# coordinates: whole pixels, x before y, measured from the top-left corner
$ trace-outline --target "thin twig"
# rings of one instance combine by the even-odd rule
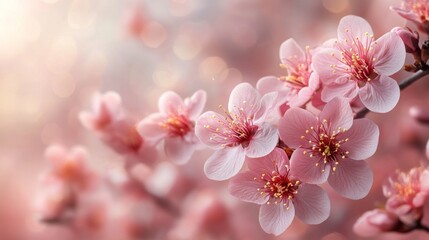
[[[416,81],[429,74],[429,70],[424,70],[426,71],[420,71],[415,74],[404,80],[399,83],[399,87],[402,91],[404,89]],[[369,109],[365,108],[361,110],[355,115],[356,120],[357,119],[365,117],[368,112],[369,114]]]

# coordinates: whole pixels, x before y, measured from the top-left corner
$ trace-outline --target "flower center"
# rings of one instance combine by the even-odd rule
[[[345,29],[346,34],[350,37],[345,39],[341,42],[335,41],[335,45],[340,51],[341,56],[336,56],[334,52],[330,55],[335,58],[342,63],[341,66],[335,65],[337,64],[330,65],[333,73],[340,71],[349,74],[350,78],[355,80],[361,83],[365,83],[371,81],[376,75],[374,68],[374,62],[376,59],[374,56],[374,46],[377,44],[374,40],[374,36],[366,32],[365,36],[362,40],[357,36],[353,38],[350,34],[348,29]],[[349,40],[352,39],[352,42]]]
[[[330,167],[332,171],[336,171],[341,159],[345,159],[349,152],[341,149],[341,145],[345,142],[349,141],[349,138],[342,139],[341,135],[348,130],[340,127],[335,130],[331,130],[330,124],[325,118],[317,127],[312,126],[306,130],[304,135],[301,136],[301,139],[307,142],[305,149],[306,149],[302,154],[309,154],[310,157],[315,157],[320,159],[316,162],[316,166],[322,165],[322,172],[326,171],[325,170],[326,166]]]
[[[387,189],[388,189],[387,193],[387,197],[394,195],[400,198],[404,202],[408,202],[406,203],[412,202],[415,196],[420,190],[420,183],[421,179],[420,179],[423,169],[422,167],[421,167],[411,169],[408,173],[399,172],[395,180],[389,179],[390,185]]]
[[[221,125],[215,129],[210,125],[204,125],[205,128],[212,131],[210,138],[211,141],[215,141],[222,144],[224,147],[226,146],[230,147],[240,145],[245,149],[249,144],[258,129],[258,126],[253,124],[253,116],[249,116],[245,113],[243,108],[238,108],[237,106],[237,110],[233,112],[229,112],[224,110],[226,117],[218,120],[216,115],[213,115],[213,118],[216,118],[216,122]],[[219,107],[223,109],[221,105]]]
[[[193,122],[191,122],[188,118],[183,115],[179,114],[170,114],[166,121],[161,123],[160,124],[161,127],[166,129],[168,131],[169,135],[174,137],[179,136],[177,137],[182,137],[192,130],[193,128]]]
[[[259,179],[255,177],[253,180],[260,181],[264,184],[262,188],[258,188],[257,191],[262,195],[268,195],[272,201],[273,200],[275,205],[281,203],[289,209],[289,200],[292,200],[298,192],[298,188],[301,183],[298,179],[289,179],[288,174],[289,176],[289,171],[288,166],[284,166],[288,169],[285,175],[280,174],[278,171],[272,171],[271,174],[267,174],[263,173]],[[267,201],[267,205],[271,203],[271,201]]]

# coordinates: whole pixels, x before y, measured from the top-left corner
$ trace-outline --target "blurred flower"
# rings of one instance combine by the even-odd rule
[[[398,13],[402,17],[415,23],[421,31],[428,33],[429,33],[429,1],[427,0],[404,0],[402,3],[400,8],[396,7],[391,7],[391,9]]]
[[[136,122],[132,117],[127,114],[121,105],[121,98],[116,92],[107,92],[103,95],[97,93],[93,98],[92,103],[92,112],[82,111],[79,115],[80,121],[85,127],[97,133],[104,143],[111,147],[118,152],[127,156],[127,164],[132,165],[137,162],[143,162],[147,164],[153,163],[156,159],[157,154],[155,148],[143,139],[138,133],[135,126]]]
[[[386,209],[391,212],[395,213],[402,221],[407,223],[414,222],[421,218],[422,213],[421,209],[427,201],[429,197],[429,170],[422,167],[416,167],[418,168],[413,168],[407,173],[399,171],[395,179],[389,178],[389,184],[383,187],[383,193],[388,198],[386,204]]]
[[[164,141],[164,150],[167,156],[167,157],[180,164],[188,163],[194,151],[200,143],[195,135],[194,128],[195,121],[201,113],[206,103],[206,92],[201,90],[196,92],[189,98],[182,100],[182,98],[174,92],[170,91],[163,94],[159,99],[158,104],[159,112],[150,115],[141,121],[139,123],[137,128],[141,136],[151,141],[158,142],[162,140]]]
[[[63,147],[58,145],[53,145],[48,147],[45,153],[46,157],[51,164],[51,168],[42,175],[41,181],[44,191],[42,191],[37,200],[37,207],[41,220],[48,222],[55,222],[67,220],[74,211],[80,194],[87,192],[93,189],[97,179],[97,175],[87,167],[87,154],[84,148],[79,147],[75,147],[68,151]]]
[[[409,110],[409,115],[417,121],[422,124],[429,124],[429,112],[425,107],[417,106],[411,106]]]
[[[380,209],[376,209],[369,211],[365,212],[356,222],[353,227],[354,232],[360,236],[364,237],[368,237],[377,235],[381,233],[393,230],[397,225],[399,220],[395,215],[384,210]]]
[[[291,108],[286,112],[284,117],[279,120],[279,128],[280,136],[286,145],[292,148],[296,148],[291,157],[291,167],[294,171],[295,176],[305,182],[316,184],[324,183],[327,179],[329,183],[338,193],[348,198],[355,199],[362,198],[366,196],[371,187],[373,177],[370,169],[365,161],[358,161],[369,158],[375,153],[378,144],[379,132],[377,125],[367,119],[363,119],[353,120],[353,113],[346,99],[335,98],[327,103],[323,110],[317,117],[308,111],[300,108]]]
[[[318,51],[313,58],[314,67],[324,85],[322,92],[322,100],[327,102],[336,97],[344,97],[351,99],[358,95],[363,103],[369,110],[382,113],[387,112],[394,108],[399,99],[400,91],[399,87],[395,80],[388,77],[398,71],[403,67],[405,60],[405,49],[402,40],[394,33],[390,32],[385,34],[375,41],[372,33],[372,29],[368,22],[364,19],[356,16],[349,15],[341,19],[338,28],[338,39],[334,41],[331,47]]]
[[[265,232],[279,235],[287,229],[291,223],[295,215],[307,224],[319,224],[328,218],[330,210],[330,202],[328,196],[324,190],[318,186],[304,183],[299,180],[296,176],[293,168],[289,169],[289,160],[285,152],[280,149],[276,149],[265,157],[253,159],[247,159],[249,171],[237,175],[230,181],[229,190],[232,195],[244,201],[260,204],[259,220],[261,225]]]
[[[264,122],[266,116],[275,105],[277,97],[277,93],[268,93],[261,97],[257,90],[248,83],[240,83],[232,91],[229,99],[228,110],[225,117],[212,111],[206,112],[199,117],[196,124],[196,134],[202,142],[217,151],[205,162],[204,170],[208,178],[215,180],[225,180],[237,174],[243,165],[246,157],[261,157],[267,155],[274,149],[278,142],[278,132],[276,128],[270,124]]]

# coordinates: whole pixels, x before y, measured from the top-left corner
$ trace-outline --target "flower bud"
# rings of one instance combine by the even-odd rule
[[[392,29],[392,32],[394,32],[401,38],[404,43],[406,50],[407,53],[411,53],[413,54],[418,53],[420,52],[419,41],[419,35],[417,32],[413,32],[410,28],[406,27],[407,28],[401,27],[396,27]]]

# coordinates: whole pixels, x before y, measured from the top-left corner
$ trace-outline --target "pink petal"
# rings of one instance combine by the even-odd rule
[[[286,111],[285,115],[279,121],[279,131],[280,137],[288,147],[297,148],[303,145],[307,144],[307,142],[301,139],[301,136],[305,135],[306,130],[310,129],[311,126],[315,127],[317,124],[317,119],[313,114],[306,110],[299,108],[291,108]]]
[[[293,204],[290,204],[288,209],[282,204],[265,204],[261,206],[259,214],[259,219],[262,229],[267,233],[273,234],[277,236],[284,232],[288,228],[292,222],[295,214],[295,210]]]
[[[172,160],[176,162],[178,164],[184,164],[188,162],[192,156],[194,152],[194,148],[192,143],[186,142],[183,138],[179,137],[172,137],[170,138],[166,138],[164,144],[164,149],[167,157]]]
[[[238,173],[244,164],[245,156],[243,148],[240,146],[235,147],[229,147],[215,151],[212,155],[205,163],[204,167],[204,171],[206,175],[209,179],[221,181],[221,180],[225,180],[230,178]]]
[[[349,130],[345,132],[341,135],[342,139],[349,139],[348,141],[341,144],[341,148],[346,151],[349,151],[348,157],[355,160],[362,160],[366,159],[370,157],[374,154],[377,149],[378,142],[379,138],[379,128],[375,123],[368,119],[358,119],[353,122],[353,126]]]
[[[320,50],[313,56],[312,61],[312,65],[315,71],[319,76],[320,80],[324,84],[329,84],[333,82],[337,79],[344,78],[348,78],[349,74],[342,71],[337,70],[333,70],[331,66],[336,65],[337,69],[343,69],[348,67],[338,59],[342,58],[341,57],[341,53],[338,49],[332,48],[325,48]]]
[[[93,130],[97,129],[96,119],[93,113],[87,112],[80,112],[78,116],[81,123],[84,127],[88,129]]]
[[[263,123],[258,129],[255,134],[250,141],[248,145],[245,150],[246,156],[253,158],[261,157],[266,155],[270,153],[276,146],[278,142],[279,137],[277,128],[267,123]]]
[[[256,83],[256,88],[260,94],[265,94],[271,92],[275,92],[283,90],[281,89],[286,89],[284,83],[274,76],[267,76],[258,80],[257,85]]]
[[[223,144],[227,142],[221,134],[225,130],[225,126],[224,121],[225,117],[213,111],[209,111],[204,113],[197,119],[195,127],[195,135],[199,138],[201,142],[210,147],[216,149],[224,148]],[[217,128],[220,131],[216,131]]]
[[[62,165],[60,164],[67,158],[67,154],[68,154],[65,148],[59,145],[52,145],[48,147],[45,152],[45,157],[51,162],[49,163],[53,165],[54,166]]]
[[[343,129],[348,129],[352,126],[353,122],[353,113],[349,103],[346,99],[342,98],[335,98],[328,102],[325,106],[322,111],[319,115],[319,120],[322,121],[326,119],[331,128],[332,131],[337,131],[340,127]]]
[[[189,119],[194,120],[196,120],[198,117],[202,112],[206,103],[207,95],[206,91],[201,90],[197,90],[191,97],[184,100],[184,105],[186,106]]]
[[[272,110],[276,109],[279,105],[278,98],[278,93],[276,92],[271,92],[262,96],[260,104],[260,108],[257,112],[254,117],[254,124],[258,124],[259,123],[264,122],[268,115],[272,113]]]
[[[304,154],[304,150],[298,147],[293,153],[290,160],[291,166],[290,174],[295,177],[304,182],[312,184],[320,184],[324,183],[328,179],[330,168],[325,167],[322,163],[317,166],[316,167],[316,163],[320,160],[316,157],[310,157],[308,153]],[[324,169],[326,171],[321,171]]]
[[[392,32],[388,32],[381,37],[376,41],[378,45],[375,45],[375,52],[374,56],[375,58],[374,67],[378,74],[385,75],[389,76],[397,72],[403,68],[405,61],[406,53],[405,46],[402,40],[396,33]]]
[[[324,102],[328,102],[334,98],[337,97],[342,97],[346,98],[350,100],[356,97],[358,93],[359,89],[359,88],[356,82],[352,80],[347,80],[342,83],[336,83],[334,82],[324,86],[322,89],[321,97]]]
[[[337,30],[338,36],[339,41],[346,40],[348,41],[348,45],[355,41],[355,38],[358,37],[360,41],[362,41],[363,45],[365,46],[368,38],[366,34],[372,35],[373,33],[372,29],[369,23],[364,19],[360,17],[352,15],[347,15],[349,16],[346,16],[341,19]]]
[[[140,135],[145,139],[149,140],[150,141],[157,141],[167,136],[167,131],[163,128],[161,127],[160,123],[161,123],[165,122],[167,118],[164,114],[158,113],[153,113],[148,116],[141,121],[137,124],[137,130]]]
[[[167,91],[160,96],[158,103],[158,107],[160,112],[165,114],[176,113],[177,113],[178,109],[184,107],[184,104],[182,98],[176,93],[172,91]]]
[[[328,179],[328,181],[332,188],[337,192],[347,198],[356,200],[365,197],[368,193],[372,185],[373,180],[373,176],[371,170],[368,165],[365,161],[356,161],[352,160],[345,158],[347,159],[342,159],[337,167],[335,172],[332,172]]]
[[[267,155],[263,157],[257,158],[249,158],[246,160],[248,168],[252,171],[254,172],[261,173],[271,173],[277,166],[277,169],[281,170],[285,169],[285,165],[289,165],[289,160],[287,155],[284,150],[283,150],[279,148],[275,148],[272,152]]]
[[[308,86],[315,91],[318,90],[320,84],[319,75],[315,72],[313,71],[310,75],[308,82]]]
[[[293,38],[290,38],[281,44],[279,54],[281,62],[284,63],[289,64],[288,61],[294,62],[294,63],[298,61],[305,61],[305,54],[301,47],[298,44]]]
[[[228,104],[228,108],[229,112],[234,113],[241,115],[243,113],[247,115],[247,116],[251,116],[255,114],[259,110],[261,97],[257,90],[248,83],[244,82],[237,85],[232,91],[229,100]]]
[[[230,194],[239,199],[243,201],[259,204],[263,204],[266,203],[269,197],[268,195],[262,195],[257,189],[262,188],[263,184],[253,179],[256,177],[261,177],[254,175],[256,174],[248,171],[244,173],[240,173],[231,179],[228,186]]]
[[[305,183],[300,185],[298,189],[298,193],[293,200],[294,205],[297,217],[304,222],[308,224],[318,224],[324,221],[328,218],[330,211],[330,201],[328,196],[326,192],[320,187],[316,185],[306,184]]]
[[[110,91],[108,92],[107,92],[101,96],[100,96],[102,103],[109,111],[109,112],[111,115],[115,115],[119,113],[121,109],[121,98],[119,94],[115,92]],[[97,107],[93,108],[95,109],[99,108]]]
[[[312,97],[314,93],[314,89],[313,89],[309,87],[304,87],[300,90],[299,90],[298,94],[292,97],[288,102],[290,107],[300,107],[306,104]]]
[[[419,16],[412,11],[401,9],[403,8],[391,7],[391,9],[398,13],[398,14],[404,18],[413,22],[417,24],[418,25],[420,24],[420,20]]]
[[[429,194],[429,170],[424,170],[421,175],[420,177],[420,181],[421,187],[420,185],[421,191],[422,191],[428,194]]]
[[[381,75],[367,83],[365,86],[361,88],[359,92],[359,96],[363,104],[371,111],[381,113],[385,113],[391,111],[396,105],[399,100],[400,94],[400,90],[397,82],[388,76]]]

